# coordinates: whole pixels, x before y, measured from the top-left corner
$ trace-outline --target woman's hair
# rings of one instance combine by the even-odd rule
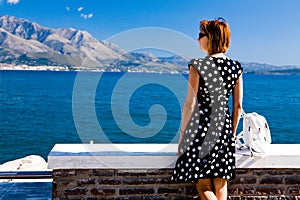
[[[228,49],[230,44],[230,29],[228,24],[223,18],[219,18],[215,20],[202,20],[200,23],[200,30],[208,35],[208,54],[210,55],[218,53],[223,53],[227,52]]]

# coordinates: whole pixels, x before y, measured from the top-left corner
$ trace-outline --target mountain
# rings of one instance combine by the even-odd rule
[[[177,55],[173,56],[167,57],[159,57],[159,58],[161,61],[170,63],[175,65],[179,65],[187,69],[188,61],[189,63],[190,58],[185,58],[181,56]]]
[[[60,66],[66,66],[70,69],[79,70],[116,71],[140,71],[163,72],[173,72],[175,73],[182,72],[186,70],[179,65],[161,61],[153,55],[148,53],[128,53],[121,49],[117,45],[104,41],[99,41],[87,32],[70,28],[53,29],[41,26],[36,23],[23,19],[10,16],[2,16],[0,19],[0,58],[2,63],[17,65],[23,64],[33,66],[43,65]]]
[[[300,66],[285,65],[279,66],[264,63],[248,62],[241,62],[241,66],[242,65],[244,69],[244,73],[261,74],[300,74]]]
[[[187,73],[188,69],[180,63],[175,62],[173,63],[166,61],[163,60],[157,57],[150,53],[138,53],[134,52],[129,54],[132,58],[128,60],[117,60],[110,65],[106,70],[106,71],[119,72],[143,72],[162,73]]]
[[[106,41],[97,40],[90,34],[87,31],[77,30],[73,28],[64,28],[56,29],[45,27],[25,19],[8,16],[2,16],[0,19],[0,69],[5,65],[13,66],[17,65],[40,66],[62,66],[61,69],[98,71],[139,72],[178,73],[188,73],[187,64],[190,58],[184,58],[180,56],[162,57],[159,58],[149,53],[126,52],[114,44]],[[252,62],[248,63],[242,63],[245,73],[299,73],[300,66],[277,66]]]
[[[102,42],[92,37],[88,32],[84,31],[76,30],[72,28],[54,29],[44,27],[30,21],[10,16],[4,16],[0,18],[0,57],[2,62],[19,64],[38,65],[42,63],[37,62],[43,60],[45,61],[41,64],[58,65],[65,65],[71,67],[103,67],[109,64],[114,59],[127,60],[126,56],[120,55],[120,51],[117,47],[111,48],[113,45],[107,42]]]

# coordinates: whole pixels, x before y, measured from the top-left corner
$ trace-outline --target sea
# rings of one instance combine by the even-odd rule
[[[178,139],[178,130],[180,126],[181,113],[187,89],[187,74],[134,73],[108,72],[44,71],[33,71],[1,70],[0,75],[0,164],[30,155],[39,155],[47,160],[47,156],[55,144],[60,143],[176,143]],[[300,76],[287,74],[243,74],[244,90],[243,107],[246,113],[251,112],[256,112],[262,115],[267,119],[271,131],[272,143],[277,144],[283,143],[287,144],[300,143]],[[242,119],[239,125],[238,133],[241,130]],[[231,99],[228,105],[231,106]]]

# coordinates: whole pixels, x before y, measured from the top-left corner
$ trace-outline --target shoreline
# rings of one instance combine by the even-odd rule
[[[14,65],[2,63],[0,63],[0,71],[56,71],[69,72],[67,71],[74,72],[112,72],[129,73],[143,73],[164,74],[188,74],[188,71],[162,71],[150,70],[148,71],[144,69],[138,69],[128,68],[126,71],[122,70],[115,68],[117,69],[104,70],[106,69],[88,68],[74,67],[70,68],[66,66],[52,66],[42,65],[38,66],[18,65]],[[244,72],[244,74],[248,74],[267,75],[300,75],[300,68],[296,68],[292,69],[285,69],[272,71],[252,71]]]
[[[74,72],[108,72],[133,73],[144,73],[163,74],[188,74],[188,72],[170,71],[169,72],[165,71],[155,71],[135,70],[131,70],[123,71],[118,69],[106,71],[107,70],[93,68],[93,69],[73,68],[70,69],[70,68],[63,66],[33,66],[21,65],[17,65],[11,66],[13,65],[8,66],[4,66],[0,64],[0,71],[56,71],[69,72],[67,71]]]
[[[130,70],[126,71],[116,70],[108,71],[102,70],[98,70],[92,69],[94,70],[86,69],[70,69],[65,67],[51,66],[37,66],[31,67],[33,66],[28,66],[26,67],[12,67],[14,68],[8,67],[0,68],[0,72],[3,71],[41,71],[47,72],[45,71],[60,72],[86,72],[105,73],[103,72],[112,73],[137,73],[158,74],[180,74],[187,75],[190,73],[186,72],[180,72],[174,71],[168,72],[152,71],[148,71],[140,70],[142,71],[136,70],[137,71]],[[279,75],[277,76],[284,75],[290,75],[299,76],[300,74],[300,73],[296,72],[284,72],[284,69],[283,72],[276,71],[276,72],[269,71],[263,72],[258,71],[256,72],[245,72],[242,74],[252,75],[250,74],[257,75]]]
[[[38,66],[18,65],[0,64],[0,70],[15,70],[32,71],[70,71],[70,69],[68,67],[64,66],[48,66],[44,65]]]

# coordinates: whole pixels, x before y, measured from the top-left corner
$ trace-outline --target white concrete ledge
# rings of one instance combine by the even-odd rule
[[[173,168],[177,157],[177,144],[56,144],[48,156],[48,169],[83,169],[88,168],[133,169],[150,169]],[[236,155],[236,164],[237,168],[300,168],[300,144],[271,144],[267,153],[262,157],[250,157],[246,151],[238,151]]]

